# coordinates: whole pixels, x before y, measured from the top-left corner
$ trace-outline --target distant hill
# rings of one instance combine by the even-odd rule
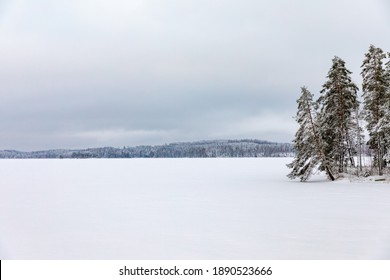
[[[222,140],[204,141],[175,143],[152,146],[143,146],[116,148],[112,147],[108,147],[81,149],[72,149],[70,150],[62,149],[28,152],[22,152],[14,150],[6,150],[0,151],[0,158],[198,158],[233,157],[286,157],[295,155],[292,143],[280,143],[249,139],[242,140]]]

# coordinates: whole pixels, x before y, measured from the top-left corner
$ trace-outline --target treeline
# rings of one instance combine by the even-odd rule
[[[243,140],[227,140],[205,141],[181,143],[176,143],[154,146],[143,146],[118,148],[110,147],[94,148],[75,150],[54,150],[27,152],[23,152],[11,150],[0,151],[0,158],[200,158],[233,157],[285,157],[294,155],[294,149],[292,143],[278,143],[256,140],[245,139]]]
[[[318,99],[314,100],[313,94],[305,87],[301,87],[301,95],[297,101],[298,107],[296,118],[299,128],[293,141],[296,152],[293,162],[287,166],[293,170],[287,176],[292,179],[298,178],[302,181],[306,181],[316,168],[325,171],[329,179],[333,180],[345,173],[350,173],[367,176],[371,174],[383,175],[383,171],[387,168],[390,160],[390,53],[386,53],[380,48],[371,45],[365,56],[361,66],[362,86],[362,102],[360,102],[358,94],[359,88],[351,79],[351,71],[347,69],[344,61],[337,56],[333,58],[331,67],[324,83]],[[363,166],[362,161],[363,150],[366,144],[369,149],[369,153],[372,157],[371,164],[368,168]],[[367,142],[364,136],[368,135]]]

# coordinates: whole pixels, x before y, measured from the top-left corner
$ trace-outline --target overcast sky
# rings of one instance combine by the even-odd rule
[[[301,86],[306,85],[317,97],[335,54],[344,59],[356,82],[360,86],[360,64],[371,43],[390,52],[390,5],[388,0],[239,0],[33,0],[0,0],[0,149],[37,150],[56,148],[81,148],[103,146],[127,146],[197,140],[253,138],[290,143],[297,127],[293,118]]]

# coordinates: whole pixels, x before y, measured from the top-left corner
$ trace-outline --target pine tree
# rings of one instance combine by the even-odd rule
[[[352,72],[347,69],[343,60],[335,55],[332,61],[332,66],[327,75],[327,80],[323,85],[322,94],[318,101],[321,108],[319,120],[321,129],[320,133],[322,140],[325,144],[325,153],[327,157],[332,158],[338,169],[338,172],[344,172],[344,164],[349,161],[351,166],[355,166],[353,156],[356,151],[354,148],[356,142],[354,138],[356,123],[355,113],[359,105],[357,97],[358,87],[352,81],[350,76]]]
[[[388,118],[383,118],[386,116],[388,95],[389,80],[382,62],[387,57],[383,50],[372,45],[370,45],[368,53],[365,54],[365,58],[362,65],[362,70],[361,74],[363,78],[363,82],[362,84],[364,101],[365,119],[367,123],[367,128],[369,135],[368,145],[374,152],[374,163],[378,169],[378,173],[382,176],[383,160],[385,152],[385,132],[388,126]]]
[[[383,112],[383,117],[379,122],[377,126],[378,131],[380,131],[384,135],[383,139],[384,143],[384,147],[383,151],[384,155],[384,163],[389,163],[390,161],[390,53],[388,53],[387,56],[388,60],[385,64],[385,85],[386,89],[385,98],[384,104],[382,108]]]
[[[321,139],[318,133],[318,128],[316,123],[315,110],[315,103],[313,100],[313,96],[306,87],[301,87],[301,97],[297,100],[298,108],[296,119],[299,125],[299,128],[293,141],[296,152],[296,155],[292,163],[286,165],[293,170],[287,175],[291,179],[298,178],[302,181],[306,181],[310,176],[314,168],[322,166],[331,180],[334,180],[330,164],[325,156]]]

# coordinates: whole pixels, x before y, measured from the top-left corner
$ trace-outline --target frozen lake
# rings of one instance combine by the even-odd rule
[[[0,160],[0,259],[390,259],[390,185],[385,183],[351,183],[346,181],[330,182],[320,175],[305,183],[289,180],[286,176],[288,169],[284,166],[292,159],[280,158],[252,158],[248,159],[119,159],[57,160]]]

